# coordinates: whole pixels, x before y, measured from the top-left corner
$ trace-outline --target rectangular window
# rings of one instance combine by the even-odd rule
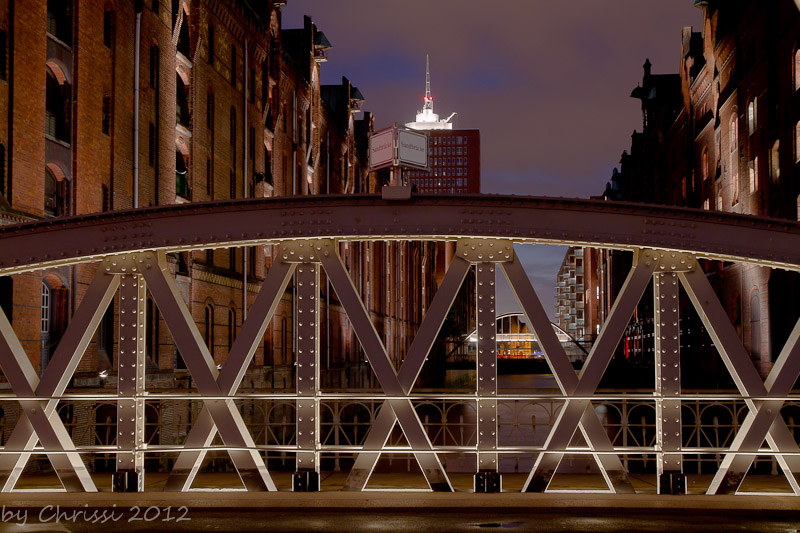
[[[213,191],[213,166],[211,158],[207,158],[206,169],[206,189],[207,193],[211,198]]]
[[[214,97],[213,93],[209,92],[207,96],[207,118],[206,116],[207,127],[209,131],[209,134],[213,136],[214,126]]]
[[[214,62],[215,50],[215,46],[214,29],[213,25],[209,25],[208,30],[208,63],[212,66]]]
[[[7,80],[7,34],[4,30],[0,30],[0,79]]]
[[[111,10],[106,10],[104,14],[103,36],[103,40],[104,44],[107,48],[111,48],[113,35],[114,14]]]
[[[749,164],[750,192],[756,192],[758,189],[758,156]]]
[[[150,166],[153,167],[155,160],[155,148],[156,144],[155,133],[155,127],[153,122],[150,122],[149,125],[148,154],[148,161]]]
[[[236,60],[237,62],[236,53],[236,45],[231,45],[231,63],[230,67],[231,73],[231,85],[236,86]]]
[[[236,111],[234,107],[231,107],[230,114],[230,144],[233,148],[232,152],[235,154],[236,138]]]
[[[249,131],[250,141],[249,139],[250,145],[250,159],[254,166],[256,150],[255,135],[255,127],[250,125]],[[254,167],[252,171],[255,171]]]
[[[252,67],[249,72],[249,99],[250,103],[255,103],[255,95],[256,91],[255,90],[256,86],[255,79],[255,71]]]
[[[110,133],[111,115],[111,99],[109,95],[104,95],[102,102],[102,132],[107,135]]]
[[[109,187],[104,184],[101,187],[101,208],[102,212],[106,212],[110,210],[110,202]]]
[[[160,63],[159,46],[150,46],[150,88],[156,88],[158,83],[159,73],[159,61]]]

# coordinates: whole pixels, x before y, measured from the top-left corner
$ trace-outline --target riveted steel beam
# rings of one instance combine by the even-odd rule
[[[381,387],[387,395],[398,398],[407,396],[383,344],[356,289],[332,240],[319,240],[315,245],[318,256],[363,348],[368,361]],[[415,457],[421,468],[431,489],[438,491],[452,491],[452,487],[436,453],[426,453],[433,451],[433,447],[410,400],[406,399],[391,399],[386,401],[396,417],[406,438],[415,452]]]
[[[415,383],[439,332],[470,268],[469,262],[457,256],[452,261],[410,346],[404,362],[398,372],[398,379],[405,393],[409,395]],[[364,448],[370,450],[382,449],[389,438],[397,418],[387,402],[384,402],[365,440]],[[361,452],[357,456],[345,483],[345,490],[361,490],[365,487],[380,456],[379,452]]]
[[[319,285],[320,278],[319,268],[316,264],[301,264],[297,268],[297,395],[296,423],[298,452],[296,458],[297,471],[311,470],[319,474],[319,446],[320,442],[319,423]]]
[[[472,239],[458,239],[456,247],[456,256],[473,263],[489,262],[494,263],[506,262],[512,259],[514,255],[512,240],[496,239],[486,239],[474,238]]]
[[[655,273],[654,280],[656,404],[656,447],[660,453],[657,457],[658,493],[677,493],[678,486],[682,485],[685,492],[682,474],[682,444],[680,387],[680,358],[679,287],[677,273]]]
[[[118,372],[117,427],[117,450],[116,469],[122,490],[143,492],[144,488],[144,450],[145,442],[144,431],[145,421],[144,412],[145,404],[142,394],[145,389],[145,343],[146,297],[145,282],[139,275],[128,273],[120,275],[119,301]]]
[[[296,267],[291,263],[276,262],[270,268],[259,292],[236,338],[226,361],[219,372],[218,383],[221,391],[227,395],[233,395],[239,386],[275,311]],[[185,443],[186,448],[194,450],[181,452],[178,457],[167,481],[165,491],[188,491],[205,459],[206,453],[203,449],[210,446],[217,432],[213,419],[208,409],[204,407],[193,425]]]
[[[65,332],[49,364],[45,369],[40,380],[22,348],[5,315],[0,311],[0,366],[16,394],[23,397],[38,396],[44,399],[35,402],[29,401],[23,407],[22,415],[5,445],[8,450],[32,450],[39,439],[46,450],[61,451],[75,449],[56,411],[58,400],[51,398],[63,394],[119,284],[118,278],[101,270],[96,275]],[[88,491],[93,492],[97,490],[83,463],[76,453],[54,454],[48,456],[65,488],[69,491]],[[20,454],[0,454],[0,481],[4,492],[12,491],[31,455],[27,452]],[[43,433],[47,436],[47,441],[41,437]]]
[[[415,195],[401,205],[367,195],[351,197],[306,197],[251,199],[168,206],[127,212],[121,211],[0,227],[0,274],[14,273],[144,250],[171,251],[270,244],[296,240],[328,238],[355,240],[455,240],[459,238],[509,239],[519,243],[560,244],[634,250],[642,248],[691,253],[701,258],[750,262],[767,266],[800,270],[800,223],[766,218],[671,207],[573,199],[480,196],[446,197]]]
[[[497,472],[498,466],[497,447],[498,443],[497,400],[497,360],[496,327],[495,276],[495,263],[481,262],[476,264],[476,280],[477,344],[476,371],[478,432],[477,437],[477,472],[486,471]]]
[[[500,265],[516,298],[528,321],[529,326],[536,336],[555,379],[563,394],[569,396],[575,394],[579,384],[579,379],[563,347],[558,340],[547,315],[519,259],[515,256],[513,261]],[[612,453],[614,448],[602,424],[592,409],[586,409],[581,417],[579,427],[588,445],[596,452],[593,456],[610,490],[617,493],[632,493],[633,488],[629,478],[618,456]],[[545,491],[552,478],[552,474],[539,476],[528,484],[527,491]],[[554,473],[559,461],[551,460],[556,466],[549,466]]]
[[[594,345],[582,369],[576,386],[568,395],[584,397],[594,394],[605,370],[645,289],[658,265],[658,256],[647,249],[639,254],[638,261],[631,270]],[[578,400],[568,399],[558,414],[544,445],[545,449],[561,450],[566,449],[578,424],[589,411],[590,416],[597,417],[590,409],[591,401],[583,399]],[[527,492],[538,492],[546,490],[563,456],[563,452],[544,452],[538,455],[523,489]],[[611,491],[634,492],[624,470],[615,472],[603,472]]]
[[[157,257],[153,253],[144,263],[142,271],[153,298],[178,347],[200,395],[217,397],[226,396],[217,382],[219,373],[211,355],[202,338],[168,270],[164,253],[160,252]],[[205,399],[204,403],[210,414],[225,444],[232,449],[228,450],[235,467],[245,487],[252,491],[276,490],[274,483],[254,442],[238,410],[232,400]]]
[[[707,278],[698,265],[693,271],[679,274],[682,283],[737,387],[750,411],[731,447],[731,452],[747,452],[740,460],[728,454],[708,489],[707,494],[733,493],[737,490],[755,453],[764,441],[763,427],[769,427],[765,438],[795,494],[800,495],[800,449],[782,417],[779,416],[782,400],[753,400],[752,397],[784,396],[790,391],[800,372],[800,357],[797,344],[800,333],[796,325],[768,378],[765,386]]]

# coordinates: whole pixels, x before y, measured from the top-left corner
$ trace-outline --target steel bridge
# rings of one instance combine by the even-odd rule
[[[800,324],[796,325],[765,381],[761,379],[697,259],[743,262],[789,270],[800,270],[800,225],[794,222],[704,211],[588,200],[486,196],[444,197],[420,196],[394,201],[367,194],[360,196],[252,199],[151,208],[50,220],[0,228],[0,276],[64,265],[97,263],[97,272],[46,369],[39,377],[5,315],[0,310],[0,367],[13,392],[2,397],[19,403],[22,415],[0,451],[1,490],[12,491],[30,457],[46,455],[67,491],[97,491],[83,456],[100,451],[115,454],[118,481],[129,489],[144,490],[145,456],[178,453],[165,490],[189,490],[209,451],[227,450],[247,491],[277,490],[263,455],[272,448],[295,454],[297,487],[318,490],[321,455],[348,451],[356,456],[345,485],[348,490],[363,490],[382,453],[413,453],[432,491],[453,491],[442,457],[455,453],[473,456],[476,492],[500,491],[499,460],[506,454],[530,453],[534,459],[522,491],[546,491],[565,453],[593,456],[611,493],[635,492],[622,456],[644,453],[656,458],[660,493],[681,493],[683,461],[686,454],[717,453],[722,458],[707,493],[735,493],[756,456],[770,455],[780,467],[795,495],[800,495],[800,449],[781,412],[800,373]],[[512,245],[520,243],[561,244],[634,251],[633,265],[580,373],[574,370]],[[397,372],[339,254],[338,241],[456,241],[456,253]],[[279,245],[279,259],[271,267],[224,364],[218,369],[168,270],[166,252],[256,245]],[[543,444],[500,445],[498,438],[498,408],[504,401],[542,399],[531,396],[498,393],[495,327],[495,270],[503,271],[546,357],[561,394],[548,397],[560,403]],[[319,386],[320,271],[324,268],[383,391],[368,398],[381,405],[363,442],[334,446],[321,439],[320,408],[326,398]],[[475,410],[474,438],[459,445],[438,443],[420,417],[415,406],[431,396],[414,392],[414,384],[469,269],[475,268],[477,333],[476,388],[471,394],[447,397],[470,405]],[[292,445],[257,445],[237,408],[237,390],[270,319],[294,274],[296,278],[297,393],[283,399],[294,403],[296,436]],[[655,441],[626,447],[614,443],[594,411],[598,385],[641,297],[650,283],[654,283],[656,387],[641,399],[652,402],[655,413]],[[746,404],[747,415],[726,447],[710,449],[685,445],[682,406],[698,399],[680,391],[679,288],[684,287],[737,387],[736,400]],[[103,314],[119,291],[118,391],[84,400],[113,401],[117,404],[116,443],[101,450],[75,445],[56,410]],[[182,446],[160,446],[145,442],[145,403],[155,398],[145,391],[145,299],[150,292],[196,385],[195,399],[204,405]],[[388,442],[397,423],[408,442],[401,447]],[[578,429],[586,444],[570,445]],[[723,395],[708,395],[708,400],[729,399]],[[218,432],[224,445],[212,445]],[[356,390],[349,397],[368,397]],[[279,398],[267,393],[255,399]]]

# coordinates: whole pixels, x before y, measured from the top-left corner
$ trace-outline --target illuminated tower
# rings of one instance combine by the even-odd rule
[[[416,121],[407,123],[406,126],[413,129],[422,130],[431,130],[452,129],[453,125],[449,122],[456,114],[454,111],[447,119],[441,120],[438,114],[434,113],[433,108],[433,98],[431,94],[430,83],[430,76],[429,59],[426,55],[426,88],[423,106],[422,110],[416,115]]]

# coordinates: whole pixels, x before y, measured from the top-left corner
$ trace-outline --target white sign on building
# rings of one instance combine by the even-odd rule
[[[428,150],[427,143],[428,137],[426,134],[407,129],[398,129],[398,149],[397,158],[401,166],[427,167],[427,158]]]
[[[370,160],[370,168],[375,169],[393,165],[395,158],[395,135],[394,128],[389,128],[373,133],[370,138],[369,144]]]
[[[427,168],[428,142],[428,136],[424,133],[395,125],[371,134],[369,143],[370,166],[373,170],[390,166],[422,168]]]

